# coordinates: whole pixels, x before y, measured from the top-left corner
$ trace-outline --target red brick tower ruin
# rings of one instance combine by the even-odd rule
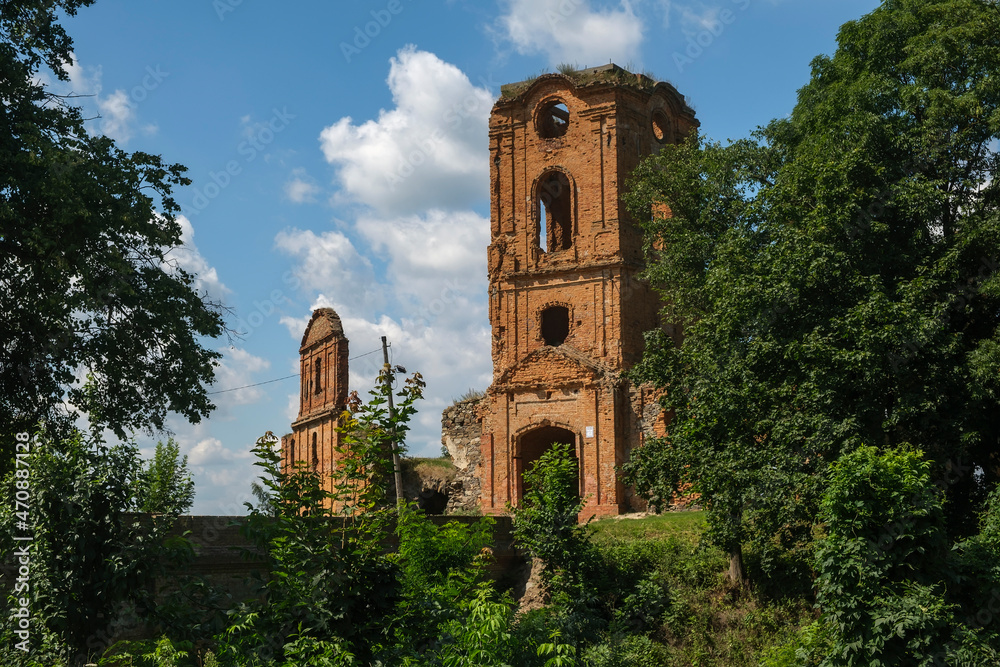
[[[348,340],[345,336],[340,318],[332,308],[322,308],[314,311],[304,333],[300,347],[300,408],[297,420],[292,425],[292,432],[281,439],[282,469],[287,472],[295,462],[303,462],[320,474],[326,489],[332,491],[330,473],[334,471],[337,461],[336,450],[339,435],[336,430],[342,413],[345,409],[348,395]]]
[[[698,125],[693,113],[673,86],[610,65],[565,75],[548,73],[530,82],[505,86],[490,117],[491,197],[491,244],[489,248],[489,310],[493,336],[493,381],[482,408],[481,508],[486,513],[503,513],[508,502],[518,504],[524,493],[522,473],[554,443],[572,443],[580,466],[579,492],[587,501],[584,514],[610,515],[629,510],[630,501],[615,469],[639,443],[649,394],[632,389],[622,373],[641,359],[644,332],[658,326],[659,299],[648,285],[635,277],[643,267],[642,233],[621,204],[623,182],[643,157],[656,152],[663,143],[678,142]]]

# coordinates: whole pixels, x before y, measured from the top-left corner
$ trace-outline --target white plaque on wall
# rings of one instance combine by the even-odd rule
[[[594,427],[592,426],[586,426],[585,430],[587,439],[588,438],[590,438],[594,437]]]

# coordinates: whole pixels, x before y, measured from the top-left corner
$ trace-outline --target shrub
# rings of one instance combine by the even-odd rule
[[[183,494],[176,493],[178,486],[186,488],[189,480],[183,471],[169,478],[161,477],[157,486],[162,498],[175,498],[162,515],[139,514],[148,496],[148,478],[137,449],[130,443],[108,446],[98,437],[78,432],[57,440],[40,431],[31,442],[30,451],[6,477],[0,496],[0,533],[6,554],[30,543],[31,579],[27,594],[33,614],[32,650],[65,655],[68,662],[80,662],[107,647],[107,640],[123,625],[157,620],[157,610],[152,597],[155,578],[191,557],[192,547],[185,538],[166,537],[178,513],[186,508]],[[14,501],[15,489],[30,491],[31,518],[18,514]],[[14,537],[31,530],[32,542],[15,542]],[[161,471],[165,471],[168,463],[161,461]]]
[[[975,616],[975,610],[962,610],[961,583],[971,574],[984,575],[978,585],[996,591],[996,580],[975,565],[985,555],[994,561],[999,554],[990,547],[992,514],[988,510],[981,535],[959,545],[954,556],[946,538],[941,492],[931,481],[929,464],[919,453],[900,449],[881,453],[873,447],[862,447],[844,456],[834,465],[821,509],[827,532],[818,549],[818,602],[832,631],[832,647],[823,665],[886,664],[992,663],[996,660],[998,643],[992,618],[985,624],[965,622]]]
[[[439,627],[461,617],[470,610],[462,605],[476,593],[490,558],[494,520],[487,516],[469,525],[454,521],[438,527],[412,504],[406,504],[400,511],[397,528],[400,546],[394,559],[399,569],[401,595],[391,625],[394,629],[395,642],[418,652],[441,645]]]
[[[591,542],[588,526],[579,524],[578,517],[585,503],[578,495],[578,467],[570,444],[553,444],[523,476],[527,490],[520,506],[512,509],[514,516],[513,528],[515,539],[533,556],[541,559],[546,564],[543,576],[547,584],[573,587],[581,584],[585,575],[592,570],[597,555]]]

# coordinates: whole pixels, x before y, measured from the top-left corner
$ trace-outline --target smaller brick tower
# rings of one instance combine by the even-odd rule
[[[312,317],[305,330],[300,347],[300,408],[297,420],[292,425],[292,432],[281,439],[281,464],[284,471],[289,471],[294,462],[304,462],[322,474],[324,486],[332,491],[330,476],[337,463],[336,450],[339,435],[336,430],[346,405],[348,393],[348,340],[345,336],[340,318],[331,307],[314,310]]]

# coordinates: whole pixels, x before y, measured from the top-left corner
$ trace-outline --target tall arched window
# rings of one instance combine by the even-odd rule
[[[314,389],[315,393],[320,393],[322,390],[322,359],[317,358],[314,363]]]
[[[553,171],[544,175],[539,182],[536,194],[536,209],[538,216],[538,232],[537,244],[540,249],[547,252],[569,249],[572,245],[573,225],[572,187],[566,175],[560,171]]]
[[[318,443],[317,434],[314,432],[312,435],[312,465],[315,471],[319,466]]]

